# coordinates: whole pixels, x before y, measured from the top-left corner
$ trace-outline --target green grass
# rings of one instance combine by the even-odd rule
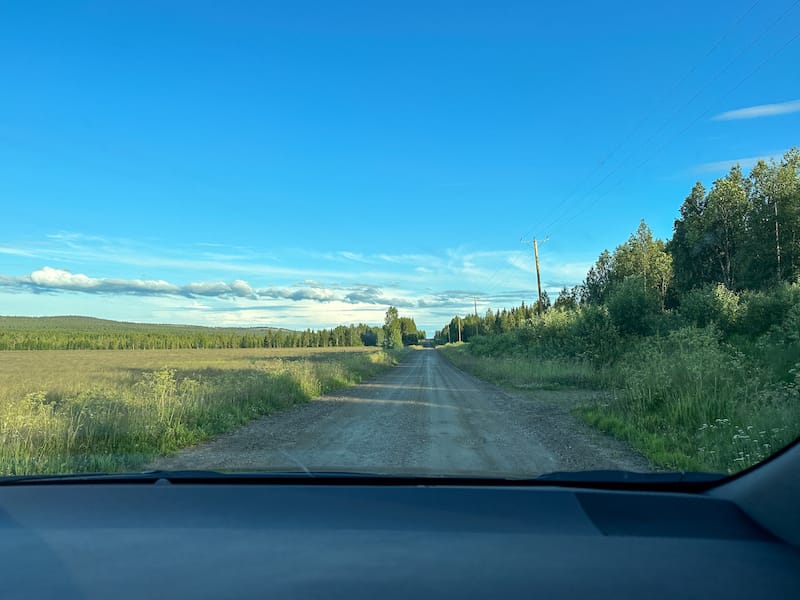
[[[236,350],[120,351],[31,351],[0,354],[0,475],[87,472],[116,472],[140,469],[156,457],[229,431],[251,420],[373,376],[395,364],[403,354],[389,354],[377,349],[321,349]]]
[[[455,343],[437,347],[447,359],[459,368],[495,385],[511,389],[544,389],[548,390],[571,389],[597,389],[606,386],[606,375],[585,362],[547,359],[536,359],[526,355],[494,356],[486,356],[476,355],[469,351],[469,345],[464,343]]]
[[[755,361],[716,340],[712,333],[694,328],[675,331],[666,338],[648,340],[627,356],[616,369],[620,384],[613,400],[604,406],[587,406],[576,409],[575,414],[597,428],[627,442],[659,466],[674,470],[696,470],[733,473],[763,460],[800,436],[800,372],[792,369],[793,381],[776,381]]]

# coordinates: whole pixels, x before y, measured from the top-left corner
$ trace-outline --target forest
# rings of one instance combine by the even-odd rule
[[[87,317],[65,316],[61,317],[0,317],[0,350],[155,350],[254,348],[308,348],[385,346],[385,326],[371,326],[361,323],[357,325],[342,325],[329,329],[296,331],[285,329],[259,327],[247,328],[228,328],[176,325],[129,323]],[[402,345],[415,344],[425,333],[418,330],[412,318],[398,317],[395,310]]]
[[[561,291],[553,303],[546,295],[532,304],[475,315],[457,316],[433,337],[436,344],[469,341],[462,352],[453,355],[465,366],[494,381],[514,376],[513,369],[548,386],[575,385],[611,390],[613,400],[605,405],[586,407],[576,412],[588,422],[627,441],[659,465],[674,468],[736,471],[763,458],[800,435],[800,153],[795,147],[779,161],[759,161],[746,177],[738,165],[707,190],[698,182],[680,206],[671,240],[657,240],[643,220],[629,239],[611,251],[603,250],[581,284]]]

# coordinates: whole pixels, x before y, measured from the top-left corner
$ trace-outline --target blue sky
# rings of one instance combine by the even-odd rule
[[[390,303],[432,332],[457,312],[503,307],[536,300],[532,251],[520,239],[550,237],[540,248],[543,283],[550,292],[579,282],[602,249],[622,243],[644,217],[659,237],[669,237],[679,205],[697,179],[709,185],[738,160],[746,167],[800,143],[800,1],[696,2],[401,2],[4,2],[0,8],[0,314],[33,315],[76,314],[145,322],[316,327],[362,321],[378,324]]]

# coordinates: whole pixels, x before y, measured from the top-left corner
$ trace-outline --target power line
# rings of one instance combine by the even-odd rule
[[[498,285],[492,286],[490,285],[495,279],[500,272],[501,267],[497,267],[494,271],[489,279],[484,285],[484,290],[488,290],[488,292],[484,292],[485,295],[487,295],[493,291],[496,291]],[[522,257],[522,251],[518,250],[514,253],[513,257],[518,259]]]
[[[743,53],[749,49],[777,24],[791,11],[800,4],[800,0],[796,0],[793,4],[765,28],[755,38],[718,72],[688,101],[676,111],[662,125],[659,129],[646,140],[645,144],[649,144],[657,134],[661,133],[669,122],[673,118],[696,99],[705,88],[712,83],[741,57]],[[550,222],[546,227],[550,228],[557,224],[563,226],[575,219],[580,212],[593,206],[617,188],[625,180],[621,180],[596,199],[585,206],[579,207],[577,213],[572,210],[566,211]],[[800,37],[800,31],[760,63],[724,95],[729,95],[738,89],[743,83]],[[660,146],[633,169],[637,170],[646,164],[657,154],[667,146],[675,137],[684,133],[697,122],[715,110],[713,108],[702,113],[676,134],[668,138],[668,141]],[[588,193],[595,191],[613,175],[617,173],[627,163],[623,162],[590,189]],[[629,153],[625,160],[632,157],[632,153]],[[587,194],[584,198],[589,198]]]
[[[558,202],[554,212],[558,213],[583,185],[598,173],[613,157],[641,128],[652,113],[655,103],[651,102],[648,108],[634,126],[597,165],[594,169],[581,179],[568,195]],[[732,26],[728,28],[706,52],[700,60],[695,62],[691,67],[678,81],[673,84],[665,94],[661,94],[660,97],[671,96],[696,70],[722,43],[763,0],[756,0],[746,11],[739,16]],[[528,237],[529,232],[522,237]],[[547,225],[545,229],[551,226]],[[550,211],[552,215],[554,211]]]
[[[598,197],[585,206],[581,206],[591,193],[598,189],[622,168],[633,155],[630,151],[623,162],[613,169],[583,194],[583,200],[564,211],[560,211],[582,186],[599,172],[642,127],[651,114],[648,110],[634,126],[612,149],[588,175],[584,176],[568,195],[562,198],[551,213],[556,213],[539,229],[546,231],[558,224],[565,225],[570,223],[583,211],[595,205],[622,185],[625,180],[620,180]],[[692,97],[676,109],[661,125],[658,129],[645,140],[644,145],[648,144],[660,134],[673,119],[690,105],[714,82],[724,73],[746,52],[763,39],[766,34],[799,4],[800,0],[796,0],[776,19],[763,29],[730,60],[697,90]],[[696,61],[682,77],[670,87],[666,95],[672,95],[697,69],[709,56],[715,52],[728,37],[762,1],[755,0],[716,41],[706,52],[700,60]],[[800,37],[800,32],[760,64],[727,93],[732,93],[765,64]],[[643,166],[668,144],[664,144],[640,163],[639,167]],[[684,133],[691,126],[711,111],[707,111],[699,116],[678,134]],[[500,267],[494,271],[487,284],[493,282],[500,271]],[[486,292],[487,296],[497,288],[496,284]],[[518,250],[517,255],[522,255]]]
[[[777,56],[792,44],[800,38],[800,30],[796,34],[760,63],[746,75],[733,87],[725,95],[729,95],[735,91],[766,64]],[[672,142],[674,138],[679,136],[686,132],[699,121],[714,112],[713,108],[701,114],[674,135],[670,137],[660,146],[637,165],[634,170],[640,169]],[[625,181],[622,179],[600,196],[573,214],[565,221],[561,222],[562,227],[570,223],[584,210],[591,208],[617,188]],[[794,4],[800,4],[800,0]]]
[[[688,107],[713,83],[734,64],[738,61],[740,57],[757,43],[776,25],[799,4],[800,0],[797,0],[792,4],[745,46],[721,69],[716,71],[715,75],[704,82],[691,98],[678,107],[642,144],[646,146],[656,138],[673,121],[675,117]],[[727,37],[760,2],[759,0],[745,11],[737,20],[717,41],[701,60],[696,63],[670,90],[670,94],[696,70],[698,64],[702,63]],[[634,154],[631,150],[620,164],[583,194],[584,198],[596,190],[623,168]],[[614,149],[611,154],[615,154],[640,128],[649,115],[647,111],[634,128]],[[544,230],[551,228],[560,221],[569,210],[557,215],[544,225]],[[560,204],[564,205],[571,196],[564,199]],[[592,171],[592,175],[598,172],[599,168]]]

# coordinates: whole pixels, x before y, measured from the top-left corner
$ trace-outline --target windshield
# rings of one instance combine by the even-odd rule
[[[606,471],[734,473],[768,458],[800,435],[800,122],[798,2],[723,2],[532,2],[100,3],[4,3],[0,20],[0,198],[0,475],[199,470],[230,472],[321,472],[530,478],[554,472]]]

